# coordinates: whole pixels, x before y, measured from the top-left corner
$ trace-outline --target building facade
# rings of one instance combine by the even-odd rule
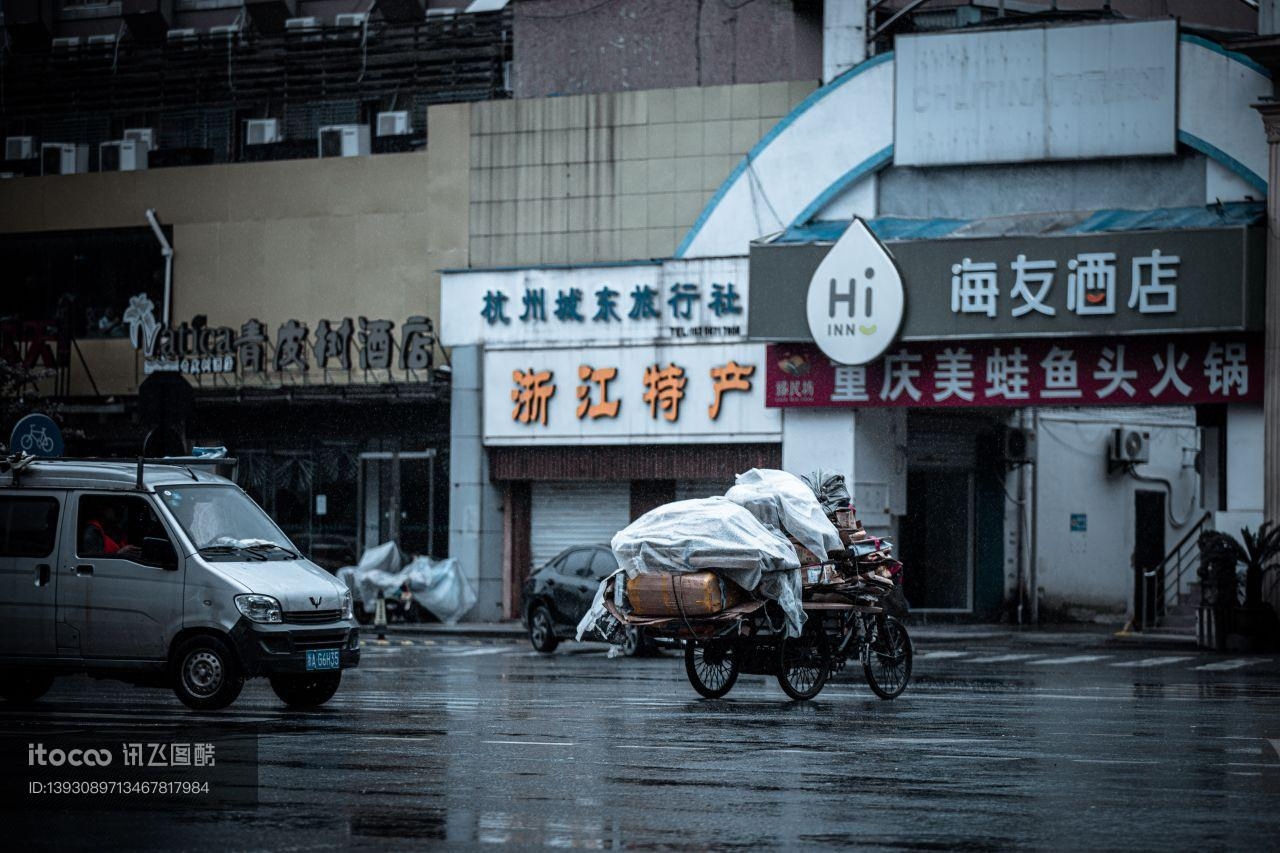
[[[548,262],[713,261],[747,257],[748,342],[768,344],[762,378],[767,410],[780,417],[780,464],[795,473],[835,469],[849,478],[861,514],[871,528],[896,535],[908,570],[908,596],[918,611],[1029,621],[1044,617],[1158,620],[1186,594],[1194,573],[1185,545],[1206,525],[1234,531],[1262,520],[1262,213],[1267,159],[1249,105],[1272,85],[1264,68],[1173,22],[1049,20],[908,37],[799,99],[777,122],[762,121],[745,105],[771,85],[731,87],[727,117],[707,114],[712,88],[558,99],[515,105],[483,104],[473,132],[473,271],[455,277],[480,323],[485,269],[505,264],[514,282],[546,281],[559,291],[577,270],[543,271]],[[815,346],[804,308],[816,272],[856,216],[888,246],[905,284],[905,324],[886,352],[844,363]],[[518,418],[516,371],[485,369],[494,347],[486,341],[474,364],[472,388],[454,387],[485,401],[485,421],[468,438],[455,420],[454,443],[469,440],[486,461],[475,471],[476,513],[455,503],[451,540],[474,542],[482,574],[506,585],[504,612],[511,613],[524,556],[518,494],[491,485],[512,474],[486,414],[501,401],[502,419]],[[548,182],[580,170],[583,231],[562,242],[556,227],[517,232],[550,210],[541,179],[501,190],[501,135],[512,134],[514,157],[536,152],[546,125],[543,109],[577,117],[585,144],[577,163],[549,170]],[[684,208],[668,219],[663,179],[706,162],[693,140],[733,134],[733,121],[759,121],[760,134],[695,214]],[[571,457],[614,459],[601,436],[521,428],[526,444],[568,471]],[[1047,64],[1056,69],[1054,97],[1041,98],[1034,78]],[[1014,80],[981,58],[1000,55],[1017,65]],[[513,205],[511,235],[492,214],[503,203]],[[1045,370],[1061,362],[1053,381],[1075,376],[1076,386],[1050,387]],[[671,157],[645,175],[629,161]],[[616,223],[642,224],[650,233],[634,238]],[[605,527],[618,526],[629,485]],[[691,170],[671,188],[690,194]],[[524,297],[523,283],[509,293],[511,307]]]

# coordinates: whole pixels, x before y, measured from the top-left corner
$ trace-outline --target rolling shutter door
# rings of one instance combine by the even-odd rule
[[[608,545],[614,534],[630,523],[630,482],[535,482],[531,484],[531,527],[530,542],[532,566],[539,567],[568,546],[600,544]]]
[[[677,501],[718,496],[723,496],[728,489],[733,486],[733,481],[724,482],[696,480],[697,481],[677,481],[675,485],[675,500]]]

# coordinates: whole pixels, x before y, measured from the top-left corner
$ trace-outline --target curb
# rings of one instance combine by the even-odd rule
[[[386,631],[389,636],[473,637],[490,638],[524,638],[526,631],[518,622],[512,625],[484,623],[463,624],[450,626],[439,624],[402,624],[388,625]],[[372,625],[362,626],[362,639],[366,636],[376,636],[376,630]]]

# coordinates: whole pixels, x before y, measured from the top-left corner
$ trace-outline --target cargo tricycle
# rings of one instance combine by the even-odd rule
[[[885,612],[884,599],[894,591],[892,578],[860,564],[853,550],[832,552],[829,562],[803,569],[810,581],[804,585],[803,607],[806,617],[800,637],[787,637],[785,616],[776,601],[749,599],[712,615],[647,617],[625,614],[615,607],[611,590],[606,590],[604,605],[617,620],[627,626],[643,627],[648,634],[683,640],[686,675],[695,690],[704,697],[715,699],[727,695],[741,673],[775,676],[783,691],[794,700],[813,700],[829,680],[852,660],[860,662],[868,685],[882,699],[894,699],[904,691],[911,677],[913,652],[907,629],[897,618]]]

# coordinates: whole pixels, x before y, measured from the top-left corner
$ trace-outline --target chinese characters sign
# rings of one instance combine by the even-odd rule
[[[174,371],[193,376],[240,373],[241,377],[302,376],[314,367],[320,371],[390,371],[395,368],[410,377],[417,371],[429,371],[433,365],[436,336],[432,320],[423,316],[412,316],[397,330],[395,321],[362,318],[319,319],[313,333],[306,323],[290,318],[273,331],[258,319],[249,319],[237,328],[211,326],[201,318],[169,328],[154,317],[154,306],[145,293],[132,297],[123,318],[135,348],[144,352],[144,372]]]
[[[881,359],[863,366],[835,365],[811,345],[769,345],[766,388],[768,407],[889,406],[972,406],[1193,404],[1262,401],[1262,342],[1255,336],[1226,335],[1155,338],[1064,339],[1060,341],[938,342],[901,344],[891,347]]]
[[[643,347],[488,351],[485,355],[485,441],[489,444],[527,444],[549,440],[572,444],[607,444],[633,441],[677,443],[775,441],[781,437],[778,414],[765,410],[762,380],[765,345],[736,345],[661,348]]]
[[[443,345],[528,346],[719,342],[742,339],[746,334],[747,306],[746,262],[742,259],[700,260],[549,269],[493,270],[445,272],[442,285]]]
[[[1226,227],[1161,231],[1103,232],[1055,236],[909,240],[888,243],[907,292],[908,309],[899,334],[899,340],[1092,337],[1109,335],[1261,331],[1265,234],[1261,228]],[[773,340],[812,340],[803,292],[833,248],[824,244],[771,244],[751,247],[751,337]],[[832,273],[839,283],[866,273],[863,269],[852,267]]]
[[[1128,266],[1132,273],[1126,278],[1115,252],[1083,252],[1067,260],[1065,273],[1066,310],[1081,316],[1113,315],[1117,313],[1117,289],[1127,285],[1127,308],[1142,314],[1176,314],[1178,310],[1178,269],[1182,259],[1176,255],[1165,255],[1157,248],[1147,254],[1132,257]],[[996,319],[1003,308],[1001,276],[1006,273],[1013,281],[1005,303],[1010,317],[1016,318],[1035,312],[1048,317],[1056,316],[1059,309],[1047,301],[1058,279],[1058,262],[1052,259],[1031,259],[1020,253],[1005,272],[992,261],[974,261],[967,257],[951,266],[951,313],[956,314],[974,314]]]

